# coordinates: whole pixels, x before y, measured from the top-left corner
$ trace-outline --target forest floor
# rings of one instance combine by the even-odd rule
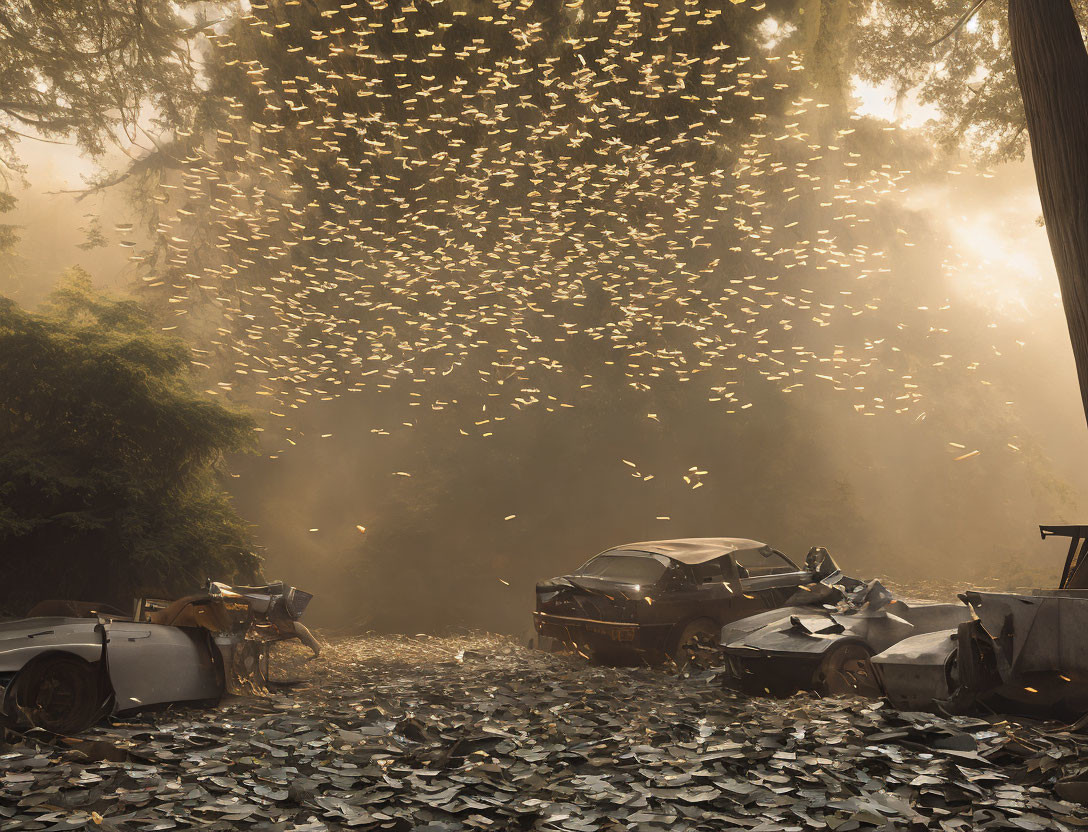
[[[293,647],[279,661],[280,671],[309,679],[297,687],[260,696],[228,698],[215,710],[173,709],[103,724],[76,741],[12,736],[0,748],[0,830],[70,829],[141,830],[427,830],[706,830],[1001,829],[1074,829],[1088,826],[1088,809],[1062,798],[1086,787],[1056,781],[1088,766],[1084,737],[1050,724],[898,713],[878,702],[798,696],[787,700],[749,699],[723,691],[711,672],[682,678],[660,670],[600,668],[576,658],[531,651],[504,637],[473,634],[447,637],[354,637],[333,640],[319,659],[305,663]]]

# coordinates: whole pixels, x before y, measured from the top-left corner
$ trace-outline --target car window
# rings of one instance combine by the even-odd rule
[[[728,578],[723,573],[723,562],[719,559],[704,563],[695,565],[691,569],[696,583],[701,584],[721,583]]]
[[[753,577],[790,573],[798,571],[797,567],[788,560],[784,555],[769,547],[765,547],[758,549],[739,550],[732,553],[732,557],[740,569],[742,576]]]
[[[579,568],[574,574],[578,576],[588,576],[599,577],[623,583],[646,585],[652,584],[659,580],[666,571],[668,562],[665,558],[642,552],[619,550],[598,555]]]

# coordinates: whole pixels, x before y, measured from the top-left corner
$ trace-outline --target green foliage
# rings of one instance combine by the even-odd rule
[[[84,235],[84,241],[78,245],[78,248],[84,251],[88,251],[104,247],[108,245],[108,241],[101,227],[101,220],[95,215],[88,215],[88,222],[86,226],[80,228]]]
[[[253,445],[253,421],[196,394],[187,383],[188,349],[180,342],[152,331],[147,314],[134,302],[95,295],[85,272],[72,269],[41,315],[28,313],[9,300],[0,298],[0,550],[5,556],[5,583],[0,592],[0,604],[10,606],[44,597],[76,597],[125,604],[139,591],[173,595],[209,578],[248,579],[256,573],[257,559],[249,550],[249,532],[218,485],[217,466],[224,453],[246,450]]]
[[[1006,2],[986,2],[975,16],[957,29],[956,24],[971,4],[946,0],[876,0],[868,15],[859,16],[857,29],[849,43],[861,78],[877,83],[890,82],[902,97],[914,92],[921,103],[935,107],[941,115],[934,126],[941,144],[952,149],[965,145],[986,161],[1000,161],[1021,156],[1026,145],[1026,125],[1008,39]],[[1088,1],[1071,0],[1081,22],[1088,20]]]
[[[134,137],[144,105],[153,107],[158,125],[181,125],[190,118],[197,101],[189,39],[201,26],[199,21],[187,20],[182,11],[207,5],[187,0],[3,0],[0,6],[0,149],[11,163],[13,140],[27,132],[46,137],[75,138],[83,149],[99,154],[111,132],[121,128]]]

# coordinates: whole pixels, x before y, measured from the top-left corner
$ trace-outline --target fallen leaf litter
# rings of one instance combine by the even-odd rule
[[[262,697],[231,699],[215,710],[175,709],[106,723],[76,740],[10,736],[0,750],[0,830],[278,830],[304,832],[345,829],[445,830],[670,830],[941,829],[1074,829],[1088,826],[1088,810],[1059,796],[1078,797],[1082,737],[1053,725],[896,712],[869,700],[747,699],[722,691],[712,670],[681,678],[659,670],[598,668],[577,659],[532,651],[500,636],[472,634],[448,637],[359,637],[334,640],[316,662],[301,664],[302,651],[287,650],[280,667],[312,678],[308,685]]]

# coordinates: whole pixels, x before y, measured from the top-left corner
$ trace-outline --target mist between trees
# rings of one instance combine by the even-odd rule
[[[114,53],[129,64],[127,109],[116,107],[120,88],[56,89],[55,101],[32,94],[6,113],[12,131],[29,108],[86,99],[90,108],[65,115],[91,127],[74,135],[92,153],[119,123],[144,147],[134,162],[102,171],[103,212],[85,224],[86,245],[126,248],[134,295],[163,335],[189,344],[193,383],[204,399],[248,410],[260,428],[260,455],[228,458],[217,487],[231,493],[247,533],[201,467],[199,493],[218,507],[199,522],[222,549],[171,549],[168,584],[251,567],[250,544],[262,552],[265,572],[317,592],[313,621],[398,630],[475,626],[518,631],[526,622],[532,584],[621,541],[732,534],[766,540],[799,559],[810,545],[825,545],[853,572],[1046,583],[1056,567],[1034,543],[1033,523],[1078,520],[1085,482],[1073,460],[1085,451],[1065,325],[1040,261],[985,263],[948,229],[951,196],[993,218],[987,199],[1013,178],[1025,136],[997,3],[935,53],[929,47],[963,11],[938,2],[840,2],[692,3],[416,3],[265,2],[238,8],[190,4],[137,53]],[[145,526],[132,530],[132,556],[148,565],[115,592],[155,583],[165,527],[184,542],[198,511],[150,522],[142,503],[124,500]],[[881,84],[940,117],[932,129],[909,129],[860,111],[858,80]],[[196,407],[172,363],[155,408]],[[1012,240],[1037,243],[1034,206],[1000,219]],[[154,122],[131,101],[157,60],[171,68],[151,94]],[[1026,305],[1010,311],[977,286],[1023,284]],[[62,544],[94,563],[113,563],[110,546],[91,537]],[[25,540],[9,531],[3,550],[25,557]],[[21,362],[7,362],[13,382],[32,385]],[[31,320],[10,306],[12,332]],[[79,15],[124,7],[104,0]],[[55,137],[74,134],[67,122],[53,121]]]

